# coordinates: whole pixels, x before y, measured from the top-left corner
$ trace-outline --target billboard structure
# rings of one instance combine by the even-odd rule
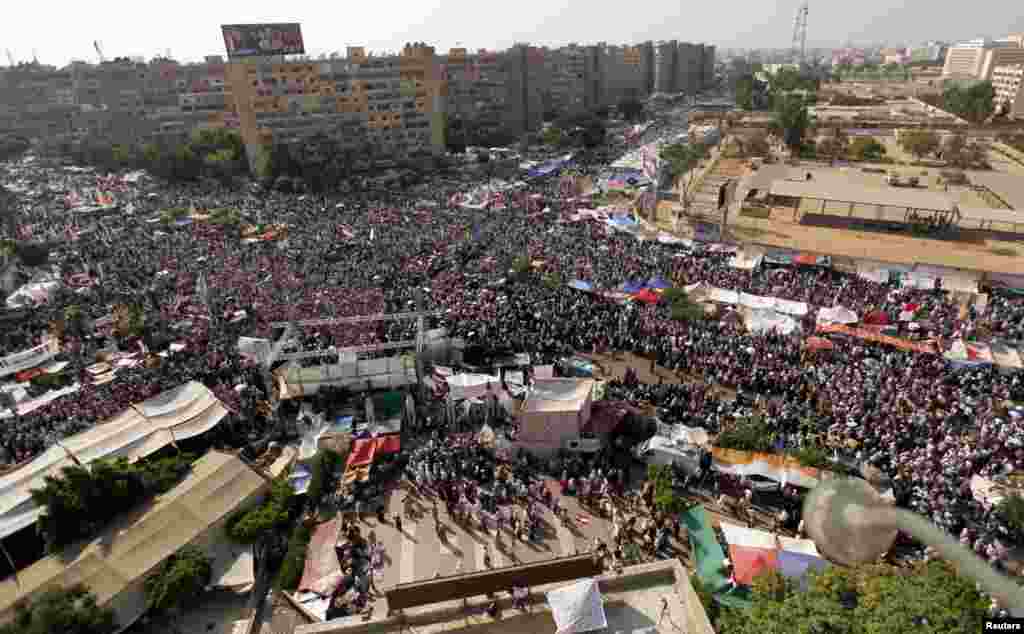
[[[296,23],[223,25],[222,32],[229,59],[245,57],[262,56],[292,55],[305,53],[300,24]]]

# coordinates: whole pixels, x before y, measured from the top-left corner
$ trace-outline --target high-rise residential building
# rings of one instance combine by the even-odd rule
[[[335,139],[344,149],[380,157],[403,157],[442,152],[444,145],[446,87],[432,47],[418,44],[406,46],[398,55],[382,57],[369,56],[362,47],[349,47],[347,58],[315,61],[275,62],[248,60],[227,64],[226,82],[231,94],[229,105],[238,118],[240,132],[252,161],[260,148],[275,143],[290,143],[321,132]]]
[[[550,76],[550,99],[547,105],[547,109],[558,113],[575,114],[585,111],[588,107],[587,94],[588,77],[586,73],[588,50],[576,44],[572,44],[550,51],[544,62]]]
[[[503,51],[453,49],[441,57],[424,44],[406,46],[399,54],[375,56],[352,46],[345,57],[315,60],[300,58],[242,58],[227,62],[215,55],[198,64],[183,64],[162,57],[146,62],[124,58],[98,64],[75,62],[62,69],[26,64],[0,70],[0,129],[42,139],[96,139],[119,144],[178,143],[205,126],[238,129],[252,160],[260,148],[276,142],[294,142],[317,133],[324,133],[362,155],[411,156],[440,152],[445,146],[446,117],[458,118],[484,137],[516,137],[540,129],[543,119],[615,105],[627,98],[645,98],[655,92],[696,94],[713,79],[715,48],[711,46],[674,41],[628,45],[572,45],[551,49],[521,43]]]
[[[992,74],[992,82],[995,94],[995,102],[1005,109],[1006,114],[1011,118],[1024,119],[1024,64],[1013,64],[995,67]]]
[[[653,92],[662,93],[675,93],[678,81],[677,68],[678,53],[677,49],[678,43],[674,40],[669,41],[659,41],[654,44],[653,61],[654,65],[653,74]]]
[[[450,120],[457,120],[464,124],[463,129],[471,129],[477,136],[492,137],[506,132],[507,123],[506,116],[508,97],[506,70],[503,53],[481,49],[475,53],[469,53],[465,48],[453,48],[441,60],[441,78],[447,82],[446,116]]]
[[[980,39],[960,43],[947,50],[942,76],[957,79],[990,80],[996,67],[1020,63],[1024,63],[1024,40],[1016,36],[1012,36],[1006,39],[996,41]]]

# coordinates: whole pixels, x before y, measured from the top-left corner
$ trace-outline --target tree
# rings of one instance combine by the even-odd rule
[[[88,466],[71,465],[63,468],[59,476],[46,476],[43,488],[31,490],[32,500],[44,510],[38,525],[51,552],[78,540],[90,537],[113,518],[140,503],[149,495],[169,490],[184,476],[195,456],[190,454],[180,455],[151,462],[131,464],[124,458],[94,461]]]
[[[802,98],[796,95],[786,95],[779,99],[776,105],[774,127],[782,133],[784,143],[795,156],[802,145],[805,133],[810,124],[810,120],[806,106]]]
[[[673,486],[674,475],[673,470],[670,466],[648,465],[648,479],[654,483],[654,506],[660,512],[672,515],[682,512],[685,507],[685,501],[683,497],[677,494]]]
[[[832,566],[821,572],[810,572],[805,589],[774,571],[758,576],[752,586],[752,606],[750,610],[726,610],[721,614],[720,629],[731,634],[780,633],[878,634],[901,631],[912,631],[927,634],[980,631],[987,614],[988,603],[976,589],[974,583],[957,575],[951,566],[941,561],[918,562],[909,570],[883,565],[871,565],[852,569]]]
[[[836,127],[827,135],[818,140],[817,147],[817,154],[831,160],[835,160],[846,156],[849,149],[849,138],[840,128]]]
[[[1024,498],[1017,494],[1010,494],[1003,499],[997,507],[997,512],[1004,522],[1015,532],[1019,541],[1024,535]]]
[[[900,147],[919,160],[936,152],[940,146],[939,137],[934,131],[928,130],[908,130],[901,133],[899,141]]]
[[[561,129],[554,126],[549,126],[543,133],[541,138],[544,144],[552,147],[556,147],[561,145],[563,141],[563,135]]]
[[[254,544],[260,541],[273,531],[287,523],[291,509],[291,501],[294,493],[289,482],[286,478],[277,478],[272,484],[271,490],[266,500],[259,506],[236,513],[229,518],[225,526],[226,534],[231,540],[241,544]]]
[[[161,613],[183,607],[188,603],[200,597],[212,577],[212,566],[210,558],[201,550],[193,546],[185,546],[172,555],[152,574],[144,580],[147,607],[155,612]]]
[[[687,216],[695,194],[698,170],[696,169],[700,162],[707,154],[707,147],[702,143],[696,142],[696,138],[691,138],[689,143],[675,143],[661,148],[659,152],[660,158],[667,162],[669,174],[678,188],[680,201],[683,206],[683,214]]]
[[[884,145],[880,143],[872,137],[856,137],[849,146],[849,154],[854,160],[863,161],[874,161],[881,160],[887,151]]]
[[[129,147],[122,145],[114,145],[112,148],[112,160],[121,167],[130,163],[132,159],[132,153]]]
[[[987,166],[987,148],[978,142],[970,141],[963,135],[950,135],[942,146],[942,158],[951,166],[964,169]]]
[[[634,95],[621,100],[618,104],[618,110],[621,116],[627,121],[633,122],[639,120],[643,116],[644,106]]]
[[[665,290],[663,297],[670,307],[671,314],[671,318],[677,321],[690,322],[699,320],[704,318],[705,312],[702,306],[691,299],[684,290],[675,288]]]
[[[83,584],[65,589],[52,589],[17,607],[13,621],[0,627],[0,634],[113,634],[120,629],[117,623],[112,609],[98,606],[96,597]]]
[[[967,89],[955,84],[948,86],[944,91],[942,97],[942,107],[949,112],[975,123],[982,123],[995,112],[995,91],[990,81],[976,82]]]
[[[736,84],[736,103],[739,108],[746,110],[753,110],[754,106],[754,79],[752,75],[741,77]]]
[[[16,255],[24,266],[33,267],[44,266],[49,260],[50,249],[45,244],[24,242],[17,242],[15,249]]]

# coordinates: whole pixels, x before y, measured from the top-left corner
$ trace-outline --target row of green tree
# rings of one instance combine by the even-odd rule
[[[879,564],[853,568],[830,566],[820,572],[810,571],[805,579],[799,581],[786,578],[773,570],[758,576],[753,583],[750,609],[723,608],[712,602],[706,605],[718,631],[730,634],[798,633],[803,634],[884,634],[907,631],[929,634],[945,634],[955,632],[982,632],[988,613],[989,603],[970,580],[962,577],[948,563],[934,560],[929,562],[918,562],[908,568]]]
[[[943,141],[936,132],[930,130],[912,130],[901,133],[899,140],[899,144],[901,148],[919,160],[926,158],[933,157],[946,162],[953,167],[966,168],[987,166],[988,147],[978,142],[968,140],[964,135],[950,135]]]
[[[50,552],[55,552],[67,545],[94,536],[116,517],[135,508],[153,496],[170,490],[187,474],[196,457],[192,454],[179,454],[173,456],[131,463],[125,458],[96,460],[86,466],[77,464],[64,467],[58,476],[46,476],[43,488],[31,491],[32,499],[43,511],[38,527]]]
[[[192,181],[204,177],[215,178],[226,183],[246,174],[248,170],[243,141],[237,132],[228,129],[212,128],[195,131],[186,143],[172,144],[147,143],[142,145],[111,144],[97,139],[87,139],[74,144],[70,143],[61,144],[55,151],[70,158],[78,164],[91,165],[110,171],[121,169],[144,169],[157,176],[172,181]]]

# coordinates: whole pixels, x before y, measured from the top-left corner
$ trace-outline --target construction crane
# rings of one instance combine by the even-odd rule
[[[94,48],[98,56],[100,63],[104,63],[106,60],[100,45],[99,41],[94,41]]]
[[[15,58],[14,58],[13,54],[10,49],[6,49],[6,55],[9,62],[10,67],[13,68],[16,66]]]
[[[792,56],[795,62],[802,66],[806,63],[806,47],[807,21],[809,9],[808,2],[805,0],[798,9],[794,21],[792,40]]]

